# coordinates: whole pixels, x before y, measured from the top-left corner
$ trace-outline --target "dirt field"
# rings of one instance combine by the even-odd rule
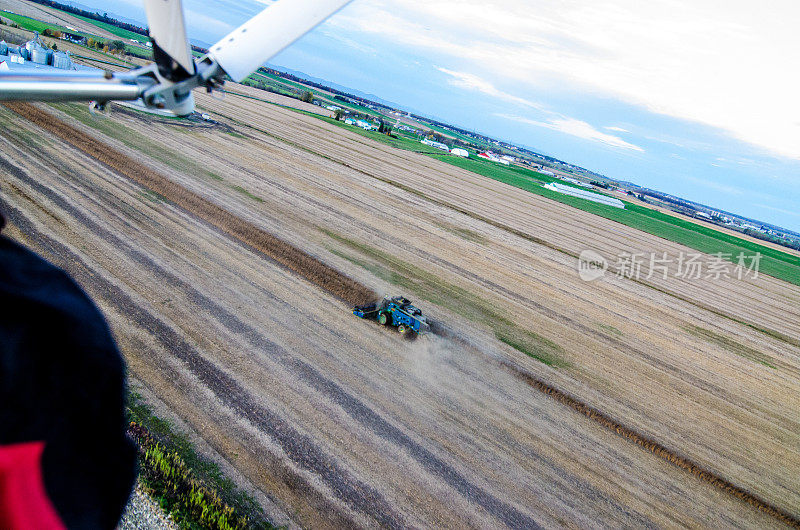
[[[56,9],[23,0],[0,0],[0,9],[39,20],[46,23],[53,24],[96,35],[108,39],[114,40],[121,38],[95,25]]]
[[[328,117],[333,117],[334,113],[322,107],[284,96],[241,84],[230,82],[225,85],[226,91],[278,104],[284,106]],[[228,96],[226,93],[226,97],[231,97],[235,98],[235,96]]]
[[[571,394],[788,513],[800,516],[800,402],[799,391],[800,288],[763,276],[755,280],[606,279],[586,284],[578,278],[573,255],[589,247],[610,258],[620,251],[687,251],[679,246],[415,154],[393,150],[310,117],[264,103],[230,97],[220,102],[196,93],[198,104],[212,111],[225,127],[197,127],[123,111],[96,122],[80,106],[42,107],[233,216],[283,240],[380,293],[405,293],[437,321],[447,323],[446,337],[428,336],[413,342],[351,316],[345,304],[223,230],[2,108],[0,207],[10,215],[10,233],[68,269],[98,299],[122,345],[134,376],[295,522],[306,526],[669,526],[766,527],[780,524],[750,505],[655,456],[538,391],[500,365],[506,363]],[[540,362],[499,340],[527,347],[550,364]]]

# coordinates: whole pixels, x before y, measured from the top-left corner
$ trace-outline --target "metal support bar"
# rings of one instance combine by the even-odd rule
[[[0,73],[0,100],[74,101],[87,101],[134,100],[139,98],[147,89],[156,84],[155,80],[144,78],[136,78],[126,74],[106,76],[102,73],[70,72],[53,71],[49,72],[13,71]]]

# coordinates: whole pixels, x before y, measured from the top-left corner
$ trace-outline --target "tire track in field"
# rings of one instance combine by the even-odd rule
[[[265,254],[283,266],[308,280],[339,299],[354,305],[370,302],[378,298],[376,293],[317,259],[249,222],[242,219],[197,194],[170,180],[130,157],[109,147],[92,136],[65,123],[56,117],[26,102],[3,102],[6,107],[135,182],[163,196],[168,200],[188,211],[243,243]]]
[[[177,332],[134,301],[123,289],[107,280],[100,274],[95,274],[92,268],[66,246],[39,232],[21,212],[0,198],[0,205],[10,221],[56,262],[67,270],[76,280],[148,332],[168,351],[183,362],[188,368],[221,402],[270,437],[297,466],[318,476],[334,495],[352,508],[372,518],[380,525],[391,528],[406,527],[401,516],[395,512],[381,494],[368,485],[357,480],[335,460],[320,450],[309,437],[297,431],[275,413],[257,402],[235,379],[206,359]]]
[[[282,260],[272,257],[277,251],[284,251],[297,259],[286,267],[326,290],[327,282],[318,283],[319,277],[297,267],[305,263],[314,268],[321,267],[334,286],[341,288],[351,284],[363,300],[375,295],[372,291],[298,249],[245,221],[105,144],[44,111],[24,102],[2,102],[6,107],[135,182],[164,196],[178,206],[204,220],[251,248],[265,247],[264,253],[283,264]],[[706,482],[731,494],[792,527],[800,529],[800,518],[735,485],[729,481],[640,434],[633,429],[623,426],[601,412],[561,391],[510,363],[500,363],[504,368],[511,371],[530,386],[591,419],[602,426],[635,443]],[[388,429],[388,433],[398,433],[403,439],[408,437],[350,395],[354,402],[344,399],[338,404],[353,407],[347,412],[360,421],[365,420]],[[354,298],[344,290],[342,296],[330,293],[346,301]],[[331,381],[332,386],[324,388],[328,391],[342,388]],[[346,278],[346,282],[334,280],[336,275]],[[397,186],[393,181],[385,182]],[[287,258],[278,252],[279,257]],[[309,260],[302,259],[301,254]]]
[[[332,380],[327,378],[311,365],[293,355],[224,308],[160,266],[143,253],[138,251],[68,203],[60,196],[34,180],[21,169],[0,157],[0,165],[22,182],[46,197],[82,224],[89,231],[124,252],[131,259],[145,267],[166,283],[182,290],[189,300],[208,312],[229,331],[244,338],[254,348],[284,365],[312,388],[321,393],[340,407],[352,418],[366,429],[383,439],[403,449],[416,460],[427,472],[445,482],[470,502],[478,506],[510,527],[539,528],[535,520],[476,485],[443,460],[388,421]],[[165,324],[145,326],[158,337],[164,336],[170,344],[183,340]],[[193,349],[191,354],[177,355],[194,371],[196,363],[188,361],[201,355]],[[138,322],[142,317],[140,308],[134,308],[134,314],[122,311]],[[91,285],[99,276],[94,276],[84,285]],[[237,393],[247,393],[244,389],[236,385]],[[380,516],[367,512],[381,522]],[[210,362],[203,359],[204,364],[213,366]],[[218,388],[208,386],[217,394]],[[225,378],[234,379],[223,372]],[[181,344],[184,350],[190,346]],[[5,205],[0,198],[0,206]]]
[[[535,244],[540,245],[578,260],[578,254],[563,248],[551,242],[510,226],[504,223],[484,216],[445,200],[433,197],[428,194],[384,176],[376,175],[354,166],[348,162],[327,154],[322,153],[276,134],[250,124],[214,109],[214,113],[227,119],[238,125],[257,131],[269,137],[303,151],[340,165],[358,173],[414,195],[437,205],[457,212],[521,238]],[[711,305],[693,299],[642,279],[632,278],[623,275],[622,277],[666,295],[694,306],[713,314],[749,328],[794,346],[800,347],[800,339],[785,334],[777,331],[754,324]],[[609,271],[613,273],[620,273],[616,267],[609,266]],[[365,141],[357,141],[362,145],[370,145]],[[395,166],[402,170],[402,166]]]

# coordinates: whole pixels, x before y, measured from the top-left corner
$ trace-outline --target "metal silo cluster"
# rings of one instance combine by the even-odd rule
[[[50,66],[60,69],[71,70],[76,69],[72,61],[68,52],[60,51],[56,52],[42,45],[37,33],[33,39],[18,47],[14,46],[10,46],[4,41],[0,41],[0,55],[9,57],[9,62],[24,64],[25,60],[37,65]]]

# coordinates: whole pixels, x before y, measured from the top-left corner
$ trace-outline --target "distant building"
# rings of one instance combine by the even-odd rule
[[[42,45],[37,33],[32,40],[18,47],[9,45],[3,41],[0,41],[0,59],[3,63],[3,70],[43,69],[45,70],[53,68],[61,70],[73,70],[77,69],[67,52],[60,51],[56,52]]]
[[[425,138],[421,140],[421,143],[446,151],[450,151],[450,148],[445,144]]]
[[[585,182],[569,177],[563,176],[562,179],[563,180],[570,183],[584,187],[589,188],[591,188],[591,185]]]
[[[601,194],[587,191],[582,189],[575,188],[558,183],[552,182],[543,186],[552,191],[580,198],[618,208],[624,209],[624,203],[618,199]]]
[[[510,165],[509,161],[500,157],[494,153],[490,151],[485,151],[487,152],[478,153],[478,157],[494,162],[503,164],[504,165]]]
[[[456,156],[467,158],[469,157],[469,153],[465,149],[459,148],[454,148],[450,150],[450,153]]]
[[[87,41],[87,37],[80,35],[66,32],[62,32],[62,39],[74,43],[78,44],[85,45]]]

